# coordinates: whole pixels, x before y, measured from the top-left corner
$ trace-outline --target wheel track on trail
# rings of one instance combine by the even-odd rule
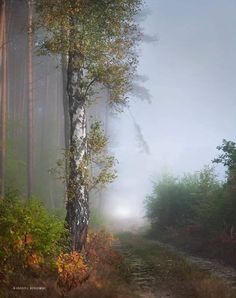
[[[128,268],[129,278],[131,282],[134,287],[136,293],[139,297],[148,298],[169,298],[173,296],[165,292],[160,289],[157,289],[157,281],[155,275],[155,269],[153,265],[145,261],[132,250],[133,249],[124,245],[118,240],[116,240],[113,246],[116,251],[124,258],[124,261]]]
[[[195,265],[202,270],[206,272],[208,272],[213,276],[217,277],[225,281],[231,288],[231,289],[236,290],[236,270],[228,265],[224,265],[220,263],[216,260],[211,260],[207,258],[201,257],[199,257],[185,251],[179,249],[170,244],[165,243],[157,240],[149,240],[150,242],[166,249],[176,254],[177,255],[181,256],[185,259],[190,263]]]
[[[148,298],[173,298],[175,295],[169,291],[163,290],[159,288],[158,283],[158,279],[156,275],[156,270],[155,264],[150,263],[142,258],[142,256],[137,255],[133,249],[129,246],[123,243],[118,240],[116,240],[113,247],[124,259],[124,263],[126,264],[128,268],[129,278],[133,287],[134,285],[135,292],[139,297]],[[210,260],[205,258],[194,256],[184,251],[182,251],[173,246],[172,245],[155,240],[149,240],[149,244],[150,243],[157,245],[168,250],[168,251],[180,256],[181,256],[191,264],[196,265],[200,269],[204,271],[208,272],[213,276],[217,277],[225,281],[229,285],[232,290],[236,290],[236,270],[228,266],[223,265],[218,262],[214,260]]]

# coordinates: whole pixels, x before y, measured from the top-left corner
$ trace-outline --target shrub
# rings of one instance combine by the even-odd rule
[[[13,272],[19,272],[30,267],[31,268],[36,268],[42,265],[55,267],[56,263],[56,258],[60,253],[66,249],[66,239],[68,235],[67,231],[64,227],[64,222],[48,212],[38,200],[32,199],[26,202],[21,201],[16,197],[10,194],[0,201],[0,262],[2,265],[0,269],[5,276],[7,276]]]
[[[82,252],[80,253],[73,251],[69,253],[60,254],[57,260],[57,265],[58,277],[56,285],[57,285],[58,291],[61,295],[64,295],[73,289],[78,288],[93,275],[93,279],[95,282],[99,280],[99,278],[96,274],[98,270],[101,273],[105,265],[113,264],[111,265],[120,264],[121,258],[112,248],[112,244],[114,240],[112,235],[104,231],[96,232],[89,232],[88,235],[86,244]]]
[[[222,190],[222,186],[216,179],[213,169],[206,166],[202,171],[186,175],[180,178],[176,178],[171,176],[163,176],[154,186],[152,194],[147,197],[146,202],[146,215],[153,225],[154,228],[179,227],[194,226],[198,225],[215,229],[221,225],[223,219],[220,216],[219,210],[223,200]]]
[[[79,253],[75,251],[74,251],[70,253],[68,253],[60,254],[57,261],[58,274],[57,285],[61,294],[66,295],[64,294],[68,292],[82,284],[84,281],[88,279],[89,275],[89,268],[85,261],[83,256]]]
[[[87,241],[85,247],[85,257],[87,261],[90,265],[91,266],[95,267],[102,264],[107,263],[109,264],[118,262],[120,261],[119,256],[113,249],[112,246],[114,239],[113,235],[104,231],[101,231],[97,233],[91,232],[88,234]]]

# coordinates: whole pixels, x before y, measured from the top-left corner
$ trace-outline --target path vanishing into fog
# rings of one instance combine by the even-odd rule
[[[130,233],[120,235],[114,245],[114,248],[123,256],[124,262],[127,266],[129,279],[134,289],[134,297],[145,297],[150,298],[154,297],[158,298],[197,297],[200,296],[191,296],[191,290],[188,289],[189,280],[184,280],[185,272],[181,272],[188,269],[189,265],[186,266],[187,263],[205,276],[209,276],[218,280],[231,289],[235,295],[229,296],[230,297],[236,297],[236,270],[232,268],[222,265],[217,262],[198,257],[193,256],[178,250],[172,246],[155,240],[148,240]]]
[[[129,278],[135,291],[134,293],[134,297],[145,297],[149,298],[156,297],[161,298],[174,297],[171,292],[157,287],[157,282],[154,265],[148,262],[143,258],[136,254],[132,248],[133,247],[128,246],[120,242],[122,241],[117,240],[114,247],[124,259],[124,261],[127,266],[128,270]]]
[[[180,250],[169,244],[163,243],[159,241],[155,240],[147,240],[151,243],[155,244],[159,246],[167,249],[172,252],[182,256],[183,257],[189,262],[197,266],[201,269],[219,278],[224,280],[231,288],[236,289],[236,270],[232,267],[221,264],[216,260],[212,260],[191,255],[186,252],[184,252]]]

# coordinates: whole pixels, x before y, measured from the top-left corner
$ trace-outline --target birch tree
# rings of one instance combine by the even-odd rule
[[[36,0],[36,10],[38,15],[37,26],[44,30],[44,38],[41,50],[46,53],[53,54],[60,54],[67,58],[67,96],[69,113],[69,141],[70,159],[68,165],[69,176],[67,188],[67,212],[66,221],[72,237],[71,249],[80,251],[85,243],[89,219],[89,207],[88,190],[86,186],[86,164],[88,145],[87,139],[86,112],[87,103],[94,91],[96,85],[104,86],[110,90],[110,104],[119,110],[128,102],[127,94],[131,87],[131,81],[137,65],[136,44],[139,39],[139,31],[134,19],[140,9],[142,0]]]

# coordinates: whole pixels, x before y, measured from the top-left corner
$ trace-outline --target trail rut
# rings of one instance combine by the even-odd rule
[[[134,252],[131,248],[127,247],[119,241],[117,240],[114,245],[114,247],[124,259],[125,263],[126,263],[129,270],[129,277],[135,291],[135,297],[154,298],[173,298],[174,296],[169,292],[165,290],[159,288],[156,280],[154,266],[144,260]]]

